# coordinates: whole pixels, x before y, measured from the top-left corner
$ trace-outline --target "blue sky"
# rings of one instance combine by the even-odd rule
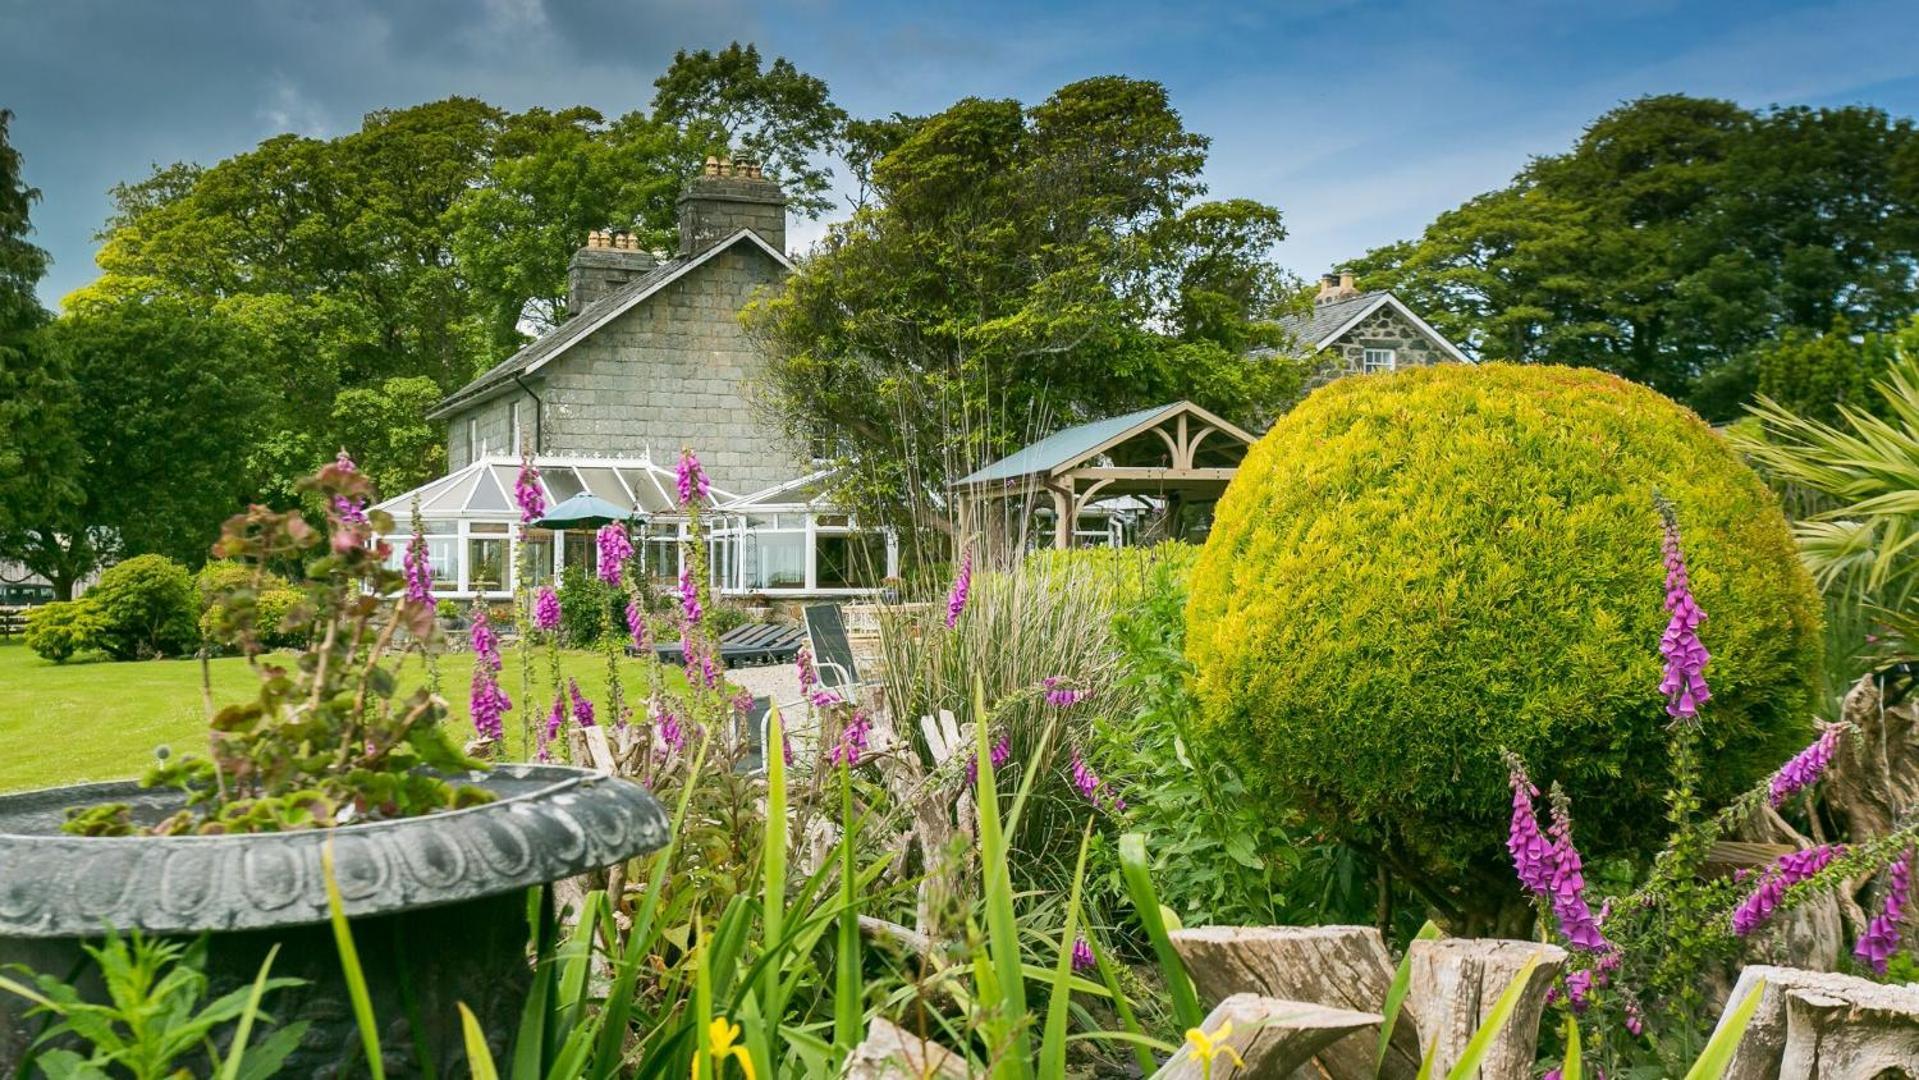
[[[1037,100],[1061,84],[1093,74],[1120,73],[1164,81],[1191,128],[1214,138],[1208,178],[1215,196],[1254,197],[1282,207],[1291,233],[1277,257],[1302,275],[1385,242],[1413,235],[1438,212],[1505,181],[1533,154],[1562,150],[1591,118],[1625,99],[1660,91],[1726,97],[1747,105],[1872,103],[1898,115],[1919,115],[1919,1],[1869,0],[1831,4],[1642,0],[1605,3],[1327,0],[1280,4],[1004,3],[914,6],[828,0],[769,5],[730,0],[647,3],[606,0],[347,0],[259,3],[0,0],[0,106],[16,111],[12,136],[45,200],[35,210],[39,241],[57,260],[40,293],[48,304],[94,276],[92,234],[107,212],[106,188],[173,159],[211,162],[285,130],[320,136],[351,130],[366,111],[467,93],[509,108],[587,103],[612,114],[643,106],[674,49],[750,40],[822,77],[854,115],[934,111],[967,94]],[[801,242],[819,234],[817,224],[794,231]]]

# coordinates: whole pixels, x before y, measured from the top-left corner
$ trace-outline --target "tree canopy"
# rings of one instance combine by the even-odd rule
[[[1278,209],[1248,200],[1201,201],[1208,139],[1187,129],[1158,83],[1106,76],[1070,84],[1037,105],[969,97],[935,116],[867,122],[852,132],[865,199],[849,221],[834,226],[778,294],[750,308],[745,318],[770,361],[761,386],[763,401],[790,440],[839,467],[837,498],[870,520],[942,525],[941,498],[949,480],[1057,426],[1186,397],[1249,424],[1269,415],[1299,386],[1297,365],[1280,358],[1248,359],[1243,351],[1275,334],[1268,320],[1290,290],[1269,251],[1285,234]]]
[[[1669,95],[1637,99],[1598,118],[1568,152],[1535,158],[1508,187],[1483,194],[1438,217],[1419,238],[1379,248],[1347,264],[1369,288],[1392,288],[1441,330],[1485,358],[1601,367],[1689,401],[1713,419],[1731,418],[1753,391],[1757,368],[1741,358],[1794,328],[1818,335],[1842,317],[1857,333],[1887,332],[1919,306],[1919,145],[1911,122],[1868,108],[1746,110],[1728,102]]]

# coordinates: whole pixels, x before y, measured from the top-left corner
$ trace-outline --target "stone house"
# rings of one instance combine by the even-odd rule
[[[1453,362],[1474,362],[1389,290],[1362,292],[1356,288],[1352,273],[1324,275],[1310,312],[1288,316],[1279,322],[1295,341],[1295,351],[1319,362],[1305,384],[1308,391],[1342,376],[1393,371],[1404,367]]]
[[[642,535],[647,571],[660,578],[678,576],[678,540],[685,529],[673,503],[672,468],[684,446],[697,451],[714,488],[705,510],[715,587],[724,593],[784,596],[859,594],[897,572],[897,549],[890,537],[865,531],[820,498],[822,473],[790,450],[748,400],[760,359],[738,319],[744,305],[789,273],[783,191],[755,166],[711,159],[680,195],[678,249],[669,254],[646,251],[629,234],[594,232],[569,263],[567,320],[447,397],[428,416],[446,423],[449,475],[381,504],[398,521],[406,521],[417,499],[427,531],[440,594],[451,596],[504,596],[514,591],[521,543],[511,492],[521,455],[533,456],[551,505],[583,490],[647,516]],[[590,534],[529,532],[533,585],[596,558]]]

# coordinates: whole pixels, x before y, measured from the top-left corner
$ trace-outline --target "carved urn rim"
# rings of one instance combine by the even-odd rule
[[[142,788],[129,779],[0,794],[0,938],[98,937],[108,927],[177,934],[255,930],[323,922],[329,918],[320,856],[329,839],[334,843],[335,876],[347,915],[360,917],[449,904],[538,885],[609,865],[660,848],[668,836],[665,810],[641,784],[585,769],[557,765],[501,764],[468,780],[501,796],[493,802],[421,816],[314,830],[208,836],[85,837],[56,832],[66,807],[120,801],[162,812],[179,794]]]

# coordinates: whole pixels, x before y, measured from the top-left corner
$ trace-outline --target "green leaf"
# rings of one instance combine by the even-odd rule
[[[996,1035],[992,1043],[1007,1046],[993,1074],[1020,1080],[1027,1076],[1032,1058],[1019,940],[1010,874],[1010,855],[1001,824],[998,796],[989,745],[990,736],[983,680],[976,674],[973,687],[975,742],[977,769],[976,800],[988,947],[993,975],[991,993],[981,988],[981,1005],[994,1020],[987,1029]]]
[[[1039,1075],[1046,1077],[1064,1076],[1066,1072],[1065,1040],[1071,996],[1072,955],[1079,928],[1080,904],[1093,823],[1089,816],[1082,835],[1053,978],[1051,995],[1045,1019],[1043,1040],[1039,1062]]]
[[[1375,1060],[1375,1074],[1382,1073],[1396,1023],[1410,988],[1411,966],[1411,951],[1410,944],[1397,968],[1382,1009],[1383,1020]],[[1435,940],[1441,937],[1442,933],[1435,923],[1427,920],[1412,940],[1416,941]]]
[[[1722,1077],[1756,1012],[1766,987],[1765,979],[1755,980],[1754,988],[1713,1035],[1705,1048],[1686,1075],[1685,1080],[1718,1080]]]
[[[1130,899],[1153,948],[1172,999],[1176,1021],[1182,1029],[1199,1027],[1205,1018],[1190,980],[1171,943],[1151,876],[1143,835],[1135,832],[1121,835],[1118,846],[1122,874]]]
[[[322,867],[333,934],[367,1061],[368,1071],[373,1080],[386,1080],[375,1017],[363,971],[353,940],[335,875],[333,842],[330,837],[322,848]]]
[[[486,1042],[485,1035],[473,1013],[463,1001],[458,1004],[468,1065],[473,1080],[498,1080],[497,1068]]]
[[[250,1038],[253,1025],[260,1008],[272,964],[280,947],[276,943],[269,950],[249,991],[245,1006],[239,1017],[228,1056],[220,1071],[221,1080],[237,1080]]]
[[[1582,1080],[1581,1044],[1579,1028],[1575,1017],[1567,1016],[1565,1026],[1566,1051],[1561,1069],[1561,1080]]]

